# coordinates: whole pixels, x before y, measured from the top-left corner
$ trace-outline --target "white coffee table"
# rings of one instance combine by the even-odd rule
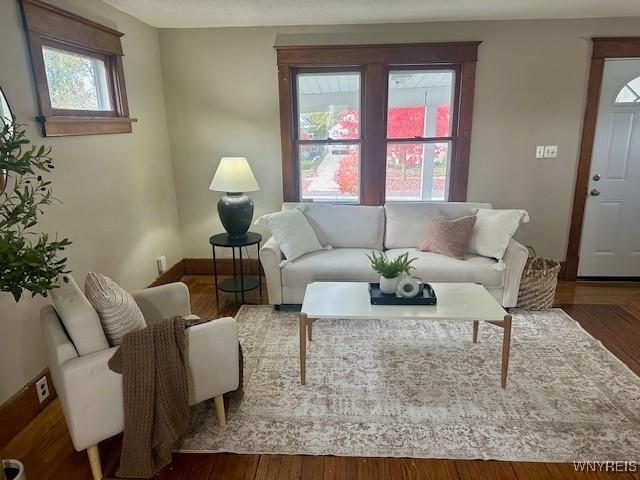
[[[317,319],[372,319],[441,321],[473,321],[473,343],[477,342],[479,321],[484,321],[503,327],[501,383],[502,388],[506,387],[509,357],[512,318],[483,286],[472,283],[431,283],[437,298],[437,305],[429,306],[406,306],[370,305],[368,283],[350,282],[315,282],[307,285],[299,320],[300,350],[300,372],[302,385],[306,384],[306,350],[307,340],[312,341],[312,322]]]

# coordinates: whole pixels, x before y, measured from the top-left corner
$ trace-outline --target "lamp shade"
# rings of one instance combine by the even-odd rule
[[[250,192],[259,190],[260,188],[246,158],[242,157],[222,157],[209,187],[209,190],[227,192]]]

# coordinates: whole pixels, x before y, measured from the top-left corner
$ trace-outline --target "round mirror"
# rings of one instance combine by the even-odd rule
[[[0,133],[2,131],[4,136],[5,125],[12,123],[12,114],[2,88],[0,86]],[[7,184],[7,170],[0,168],[0,193],[4,192]],[[4,141],[1,137],[0,141]]]
[[[9,106],[3,91],[1,87],[0,88],[0,117],[6,122],[11,122],[12,116]]]

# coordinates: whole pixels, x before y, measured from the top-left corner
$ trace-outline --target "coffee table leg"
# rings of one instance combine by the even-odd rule
[[[299,331],[300,347],[299,345],[300,353],[300,372],[301,384],[304,385],[306,384],[306,345],[307,323],[308,322],[307,315],[301,312],[299,319]]]
[[[473,321],[473,343],[477,343],[478,335],[479,321]]]
[[[504,317],[503,332],[502,364],[501,381],[501,387],[504,388],[506,387],[508,368],[509,363],[510,345],[511,333],[512,319],[511,315],[507,315]]]
[[[307,321],[307,329],[308,341],[312,341],[312,332],[313,320],[309,319]]]

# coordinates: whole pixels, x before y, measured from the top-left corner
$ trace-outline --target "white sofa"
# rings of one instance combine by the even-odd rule
[[[414,274],[428,282],[472,282],[482,284],[506,309],[516,305],[521,276],[528,254],[527,249],[515,240],[511,240],[503,260],[506,265],[504,270],[497,269],[495,259],[469,254],[461,260],[429,252],[419,252],[416,248],[423,240],[430,221],[439,213],[454,217],[470,214],[472,208],[491,208],[491,204],[481,203],[429,202],[391,202],[383,206],[358,206],[305,203],[305,214],[323,246],[329,245],[333,248],[307,254],[291,262],[285,261],[278,245],[272,236],[260,250],[260,258],[265,274],[270,304],[278,306],[284,304],[301,304],[304,296],[306,285],[315,281],[347,281],[376,282],[379,277],[372,269],[366,254],[384,251],[388,257],[393,258],[408,251],[411,257],[416,257]],[[283,210],[297,207],[297,203],[284,203]]]

